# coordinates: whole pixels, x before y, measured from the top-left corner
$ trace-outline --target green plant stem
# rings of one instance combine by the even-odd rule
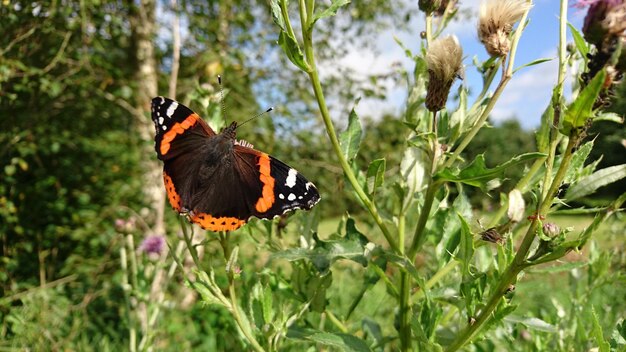
[[[435,196],[437,189],[440,185],[438,182],[434,182],[431,180],[428,185],[427,188],[423,206],[422,206],[420,214],[411,245],[407,254],[408,258],[413,259],[417,253],[420,245],[423,241],[423,237],[425,234],[424,230],[427,223],[430,212]]]
[[[264,350],[255,338],[252,333],[249,324],[244,321],[237,302],[237,298],[234,280],[229,280],[229,294],[231,302],[231,312],[233,315],[242,332],[256,352],[263,352]]]
[[[432,39],[432,15],[431,13],[427,13],[425,17],[425,27],[426,37],[427,43],[431,43]]]
[[[313,87],[316,98],[325,127],[327,133],[331,142],[332,147],[338,159],[346,177],[360,200],[368,211],[380,229],[392,249],[397,252],[401,251],[398,244],[383,221],[375,206],[359,184],[353,171],[343,154],[326,104],[316,65],[312,40],[312,29],[306,30],[310,27],[306,19],[308,16],[303,8],[305,5],[304,0],[300,0],[300,14],[302,23],[304,48],[306,60],[310,68],[309,77]]]
[[[524,13],[519,22],[520,24],[515,32],[515,33],[511,42],[511,49],[508,55],[508,62],[506,67],[503,71],[502,77],[492,96],[480,117],[449,158],[445,161],[443,168],[449,168],[455,161],[463,150],[464,150],[484,124],[496,103],[512,76],[517,47],[523,31],[522,28],[525,24],[530,6]],[[530,3],[533,1],[529,0],[527,1]]]
[[[510,284],[514,283],[518,274],[529,265],[525,262],[530,248],[536,236],[537,229],[539,222],[535,218],[531,223],[513,260],[500,278],[497,286],[492,292],[487,304],[481,310],[473,324],[469,325],[459,334],[457,338],[446,350],[447,352],[456,351],[462,347],[474,337],[476,333],[480,331],[484,325],[488,320],[505,293]],[[563,180],[568,169],[572,158],[574,146],[578,143],[579,136],[573,131],[559,168],[547,193],[547,197],[542,200],[537,214],[545,214],[550,208],[559,186]]]
[[[339,329],[342,333],[349,333],[348,329],[330,310],[326,310],[325,313],[326,315],[334,326]]]
[[[123,245],[120,251],[120,258],[121,268],[123,273],[122,278],[122,289],[123,289],[126,307],[126,313],[128,321],[129,329],[129,351],[134,352],[136,351],[136,332],[134,319],[132,315],[132,307],[130,295],[131,287],[129,283],[129,276],[127,254],[126,249]]]
[[[435,285],[455,268],[459,263],[455,260],[450,260],[447,264],[436,272],[425,284],[425,289],[421,289],[411,296],[411,303],[415,303],[417,301],[421,299],[425,296],[424,292],[426,288],[427,289],[431,289]]]

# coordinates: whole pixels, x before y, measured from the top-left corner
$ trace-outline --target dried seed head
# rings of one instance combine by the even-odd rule
[[[439,111],[445,106],[451,86],[455,78],[462,74],[462,58],[463,52],[458,40],[455,36],[447,36],[447,37],[435,40],[430,45],[426,54],[426,61],[429,74],[429,78],[427,90],[426,107],[431,111]]]
[[[504,56],[510,51],[510,41],[509,36],[513,28],[513,26],[532,5],[528,2],[524,0],[486,0],[482,2],[479,13],[478,36],[489,54],[493,56]]]
[[[441,0],[418,0],[418,5],[420,10],[427,14],[429,14],[438,9],[441,7],[443,2],[445,2],[447,6],[447,1]]]

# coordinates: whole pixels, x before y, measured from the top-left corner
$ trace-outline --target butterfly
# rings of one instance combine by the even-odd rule
[[[164,97],[157,97],[152,100],[151,112],[156,132],[155,141],[155,148],[158,158],[164,162],[163,177],[169,203],[178,213],[187,215],[189,220],[207,230],[216,231],[232,231],[241,227],[252,217],[263,219],[270,219],[296,209],[310,209],[319,202],[320,196],[316,187],[297,171],[279,160],[263,152],[254,149],[250,143],[236,139],[237,122],[233,122],[218,134],[198,115],[182,104]]]

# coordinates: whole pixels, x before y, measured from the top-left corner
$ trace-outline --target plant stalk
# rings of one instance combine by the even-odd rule
[[[398,253],[400,247],[383,221],[376,207],[364,191],[358,181],[352,169],[343,154],[326,104],[316,65],[312,40],[312,29],[306,30],[310,25],[303,18],[307,18],[312,14],[306,14],[303,8],[304,4],[304,0],[300,0],[300,5],[301,19],[302,23],[304,48],[306,60],[310,68],[310,72],[307,72],[311,81],[316,98],[325,127],[327,133],[331,142],[332,147],[338,159],[346,177],[359,198],[371,215],[383,234],[392,249]]]

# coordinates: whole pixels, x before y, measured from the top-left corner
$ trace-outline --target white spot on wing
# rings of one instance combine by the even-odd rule
[[[281,200],[285,198],[283,194],[281,194],[283,193],[279,194],[279,197]]]
[[[162,96],[160,96],[161,100],[160,105],[163,105],[165,102],[165,98]]]
[[[178,103],[176,102],[172,102],[172,103],[168,108],[166,112],[167,117],[171,118],[178,106]]]
[[[290,201],[292,201],[296,199],[296,195],[292,193],[289,194],[287,199]]]
[[[314,186],[311,182],[307,182],[305,185],[307,191],[308,191],[310,187],[314,187]]]
[[[165,130],[167,129],[167,126],[166,125],[162,125],[162,129]]]
[[[288,172],[288,176],[286,179],[285,187],[286,186],[290,188],[294,187],[296,183],[296,177],[298,173],[297,172],[295,169],[290,168]]]
[[[161,126],[164,122],[164,118],[163,117],[159,117],[158,122]]]

